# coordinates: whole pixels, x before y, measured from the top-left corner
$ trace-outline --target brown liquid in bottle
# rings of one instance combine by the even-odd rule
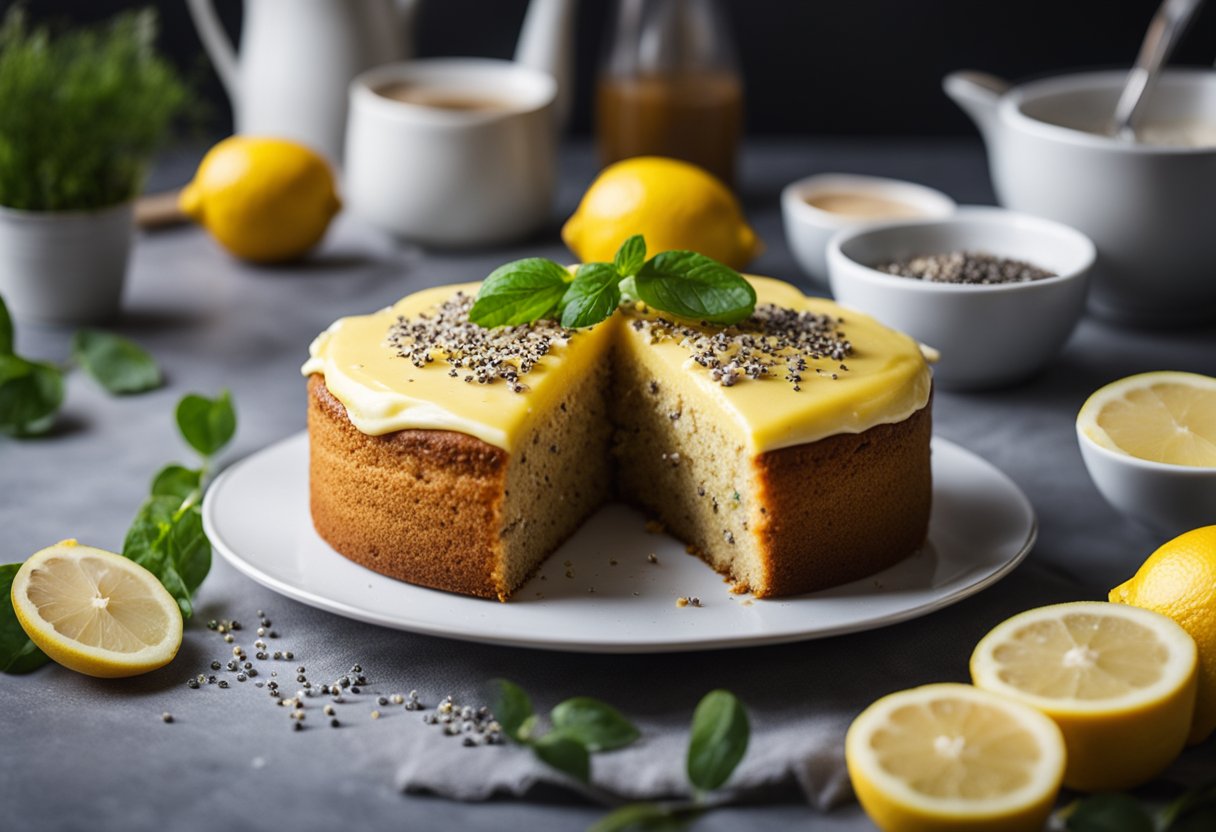
[[[737,151],[743,127],[743,90],[739,77],[731,72],[698,71],[678,73],[626,76],[606,75],[599,80],[597,96],[597,133],[604,164],[639,155],[657,155],[678,158],[705,168],[729,185],[734,182]]]

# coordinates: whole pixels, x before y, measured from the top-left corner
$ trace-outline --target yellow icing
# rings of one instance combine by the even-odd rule
[[[844,309],[827,300],[806,297],[792,285],[768,278],[748,277],[757,290],[758,301],[842,318],[841,328],[854,347],[844,372],[829,358],[810,364],[797,391],[779,374],[744,380],[728,388],[711,380],[705,369],[690,362],[688,350],[673,339],[651,343],[649,337],[627,325],[634,313],[618,314],[598,326],[576,331],[566,343],[558,344],[521,380],[530,388],[525,393],[514,393],[501,381],[490,384],[468,383],[448,375],[449,366],[438,360],[419,369],[387,344],[386,335],[398,316],[414,317],[434,308],[459,290],[474,295],[478,283],[437,287],[412,294],[393,306],[372,314],[340,319],[313,341],[303,374],[321,373],[334,396],[345,405],[353,424],[364,433],[378,435],[404,429],[442,429],[467,433],[508,451],[528,431],[533,415],[545,412],[564,394],[566,379],[582,377],[595,362],[605,360],[613,343],[662,377],[659,383],[676,385],[684,398],[737,425],[746,444],[754,453],[810,442],[839,433],[858,433],[876,425],[903,421],[929,401],[930,373],[916,341],[859,313]]]

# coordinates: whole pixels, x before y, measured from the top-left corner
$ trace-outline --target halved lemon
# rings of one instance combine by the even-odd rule
[[[1182,751],[1191,727],[1197,692],[1197,650],[1194,640],[1174,620],[1150,610],[1103,602],[1076,602],[1031,609],[999,624],[979,642],[971,658],[971,675],[976,686],[1032,705],[1053,719],[1062,731],[1069,755],[1064,784],[1084,792],[1126,789],[1153,779]]]
[[[1065,747],[1059,728],[1039,711],[1018,702],[962,684],[933,684],[891,694],[872,704],[853,721],[846,738],[846,760],[853,787],[864,810],[883,832],[946,832],[950,830],[974,830],[978,832],[1018,832],[1041,829],[1053,807],[1065,766]]]
[[[1130,376],[1108,384],[1091,395],[1078,413],[1077,426],[1090,439],[1103,448],[1153,462],[1196,467],[1216,467],[1216,378],[1192,373],[1162,371]]]
[[[182,642],[183,622],[179,605],[151,572],[130,560],[112,552],[78,544],[75,540],[66,540],[37,552],[24,563],[13,579],[11,594],[16,617],[32,641],[57,663],[84,674],[105,678],[137,675],[163,666],[174,658]]]

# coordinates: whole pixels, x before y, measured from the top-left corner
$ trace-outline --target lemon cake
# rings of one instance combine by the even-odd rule
[[[930,372],[915,341],[868,318],[769,278],[749,278],[758,295],[755,313],[742,323],[724,329],[686,324],[627,303],[619,313],[592,327],[569,331],[550,321],[488,330],[467,321],[478,284],[438,287],[417,293],[378,313],[340,319],[314,340],[303,372],[308,378],[311,513],[318,534],[342,555],[385,575],[433,588],[505,601],[599,505],[615,496],[648,512],[740,590],[762,597],[797,594],[845,583],[880,571],[916,550],[925,540],[930,506]]]

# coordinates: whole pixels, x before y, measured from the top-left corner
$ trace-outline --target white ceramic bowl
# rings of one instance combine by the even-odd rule
[[[1147,461],[1099,446],[1078,427],[1078,440],[1083,461],[1097,489],[1116,510],[1172,537],[1195,528],[1216,523],[1216,469],[1182,466]]]
[[[1083,314],[1089,272],[1095,257],[1094,245],[1086,236],[1062,224],[996,208],[966,207],[944,220],[897,223],[839,232],[828,245],[831,290],[839,303],[861,311],[941,352],[941,357],[934,369],[935,383],[944,389],[968,390],[1000,387],[1023,381],[1041,369],[1058,353]],[[935,283],[881,273],[870,266],[915,256],[950,252],[958,250],[981,251],[997,256],[1023,260],[1054,272],[1057,276],[1024,283],[977,285]]]
[[[997,79],[974,72],[953,73],[944,80],[947,93],[976,120],[986,142],[994,187],[1002,206],[1066,223],[1092,238],[1100,253],[1089,301],[1092,309],[1104,317],[1135,324],[1175,326],[1180,323],[1216,320],[1216,241],[1212,219],[1216,214],[1216,147],[1165,147],[1125,142],[1087,131],[1106,125],[1127,77],[1126,70],[1072,74],[1040,79],[1012,88]],[[1216,125],[1216,69],[1176,69],[1163,73],[1147,103],[1144,123],[1164,125],[1188,121]]]
[[[922,213],[926,219],[950,216],[957,206],[954,201],[939,191],[914,183],[879,177],[842,174],[819,174],[796,181],[784,187],[781,199],[784,229],[787,242],[801,268],[820,286],[828,286],[827,243],[841,229],[874,225],[885,220],[868,220],[823,210],[808,203],[809,198],[828,193],[846,193],[883,198],[906,204]]]

